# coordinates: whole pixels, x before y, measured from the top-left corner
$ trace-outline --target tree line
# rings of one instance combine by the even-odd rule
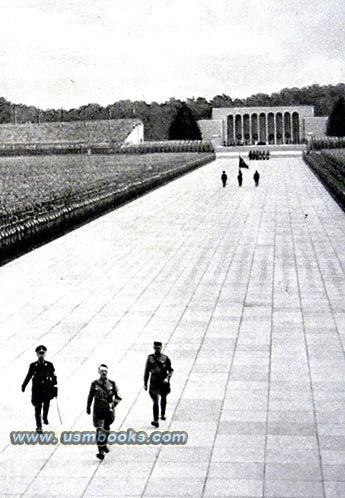
[[[196,121],[202,119],[211,119],[212,107],[273,106],[314,105],[316,116],[329,116],[340,97],[345,98],[345,84],[341,83],[336,85],[329,85],[321,86],[316,84],[301,88],[286,88],[277,93],[267,94],[259,93],[244,99],[233,99],[227,95],[217,95],[211,100],[201,97],[188,98],[184,101],[172,98],[163,103],[139,101],[123,100],[104,106],[92,102],[75,109],[49,109],[43,110],[38,107],[12,103],[0,96],[0,123],[28,123],[93,120],[104,119],[118,119],[139,118],[144,124],[145,140],[165,140],[171,137],[171,127],[178,113],[186,113],[186,107],[190,110],[193,117]]]

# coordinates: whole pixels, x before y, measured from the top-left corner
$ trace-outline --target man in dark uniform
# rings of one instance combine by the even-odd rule
[[[148,381],[150,377],[149,393],[153,401],[153,421],[150,423],[155,427],[159,428],[159,398],[160,396],[161,419],[165,421],[166,402],[167,404],[166,398],[170,391],[170,381],[173,371],[170,359],[165,355],[161,353],[162,346],[162,342],[155,341],[153,345],[155,353],[148,355],[145,368],[144,377],[144,389],[147,390]]]
[[[257,170],[256,170],[253,176],[253,177],[255,184],[256,188],[259,185],[260,175]]]
[[[238,180],[239,187],[243,186],[242,185],[243,177],[241,170],[239,170],[237,178]]]
[[[32,378],[32,403],[35,408],[36,430],[38,433],[42,433],[42,421],[41,416],[43,407],[43,420],[44,424],[48,425],[48,415],[50,403],[50,400],[57,396],[57,380],[53,363],[45,360],[45,354],[47,349],[44,345],[40,345],[35,349],[38,359],[36,362],[30,364],[29,370],[22,385],[22,392],[24,392],[27,385]]]
[[[93,410],[93,423],[96,429],[96,434],[98,449],[97,458],[103,461],[105,453],[109,453],[109,449],[106,444],[108,435],[110,430],[110,426],[113,422],[115,418],[115,408],[122,398],[120,396],[115,382],[107,378],[108,370],[107,365],[101,364],[98,369],[100,376],[98,380],[92,381],[87,401],[87,414],[91,414],[91,406],[94,399]]]
[[[226,173],[227,172],[223,171],[221,176],[221,180],[223,185],[223,187],[225,187],[227,182],[227,178],[228,178]]]

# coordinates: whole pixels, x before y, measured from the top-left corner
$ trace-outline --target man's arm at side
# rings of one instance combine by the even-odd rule
[[[54,363],[50,363],[50,374],[52,378],[53,384],[55,387],[57,384],[57,377],[55,373],[55,368],[53,364]]]
[[[167,377],[170,381],[171,376],[172,377],[174,369],[172,368],[170,359],[169,358],[168,356],[167,358]]]
[[[144,386],[145,390],[147,390],[147,386],[150,374],[151,368],[150,362],[148,356],[146,363],[144,374]]]
[[[34,365],[32,364],[31,363],[27,374],[22,385],[22,392],[24,392],[27,385],[31,379],[34,373]]]
[[[122,397],[121,397],[117,386],[115,382],[116,381],[113,381],[113,385],[114,399],[114,405],[117,406],[122,399]]]
[[[95,389],[94,382],[91,383],[91,384],[89,393],[87,401],[87,414],[90,414],[91,412],[91,407],[92,403],[95,393]]]

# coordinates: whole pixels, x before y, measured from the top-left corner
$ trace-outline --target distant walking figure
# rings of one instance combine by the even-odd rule
[[[242,186],[243,176],[241,171],[240,169],[237,177],[239,186],[240,187]]]
[[[253,176],[253,177],[255,184],[256,188],[259,185],[260,175],[257,170],[256,170]]]
[[[227,178],[228,178],[226,173],[224,172],[226,171],[223,171],[221,176],[221,180],[223,185],[223,187],[225,187],[227,182]]]

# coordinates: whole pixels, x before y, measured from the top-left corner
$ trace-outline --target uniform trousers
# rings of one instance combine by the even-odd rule
[[[165,415],[167,401],[166,397],[167,395],[158,390],[156,388],[154,389],[150,389],[149,392],[150,396],[153,401],[153,420],[158,423],[159,415],[159,397],[160,399],[161,417],[164,417]]]
[[[114,416],[114,412],[109,410],[107,414],[94,412],[93,415],[93,423],[96,430],[96,437],[98,448],[100,453],[104,453],[107,448],[107,444],[106,446],[108,435],[110,430],[110,426],[113,422],[115,417]]]
[[[50,404],[50,399],[38,399],[38,400],[31,401],[35,408],[35,412],[36,426],[39,429],[43,428],[42,427],[42,418],[41,420],[42,409],[43,407],[43,421],[47,421]]]

